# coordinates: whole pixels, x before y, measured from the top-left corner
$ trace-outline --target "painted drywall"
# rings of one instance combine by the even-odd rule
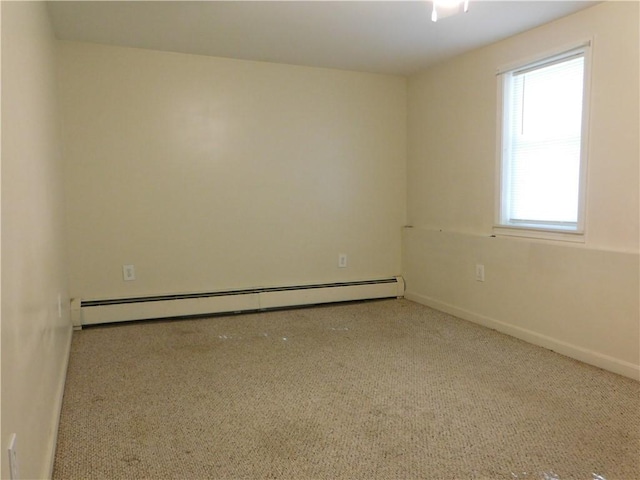
[[[403,250],[404,274],[409,298],[440,308],[611,370],[639,379],[640,300],[639,269],[639,74],[638,2],[607,2],[444,63],[408,79],[408,223],[415,227],[404,231]],[[587,39],[593,39],[587,189],[586,236],[583,245],[506,237],[491,238],[495,211],[497,152],[497,68]],[[485,265],[486,282],[475,282],[475,264]]]
[[[55,45],[44,2],[2,2],[2,167],[1,205],[2,255],[1,357],[2,379],[1,478],[9,478],[7,451],[10,435],[16,432],[19,478],[45,478],[50,477],[71,336],[64,239],[64,215],[63,182],[56,107],[55,66]],[[58,314],[58,298],[60,294],[62,311]]]
[[[69,42],[59,43],[59,77],[65,153],[71,296],[88,299],[377,278],[401,273],[401,233],[406,211],[406,78]],[[123,264],[135,264],[136,281],[123,282]],[[338,268],[338,254],[348,254],[348,268]]]

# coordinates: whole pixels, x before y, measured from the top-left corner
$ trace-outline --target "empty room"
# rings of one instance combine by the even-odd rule
[[[640,4],[636,1],[1,1],[1,478],[6,479],[451,479],[640,480]]]

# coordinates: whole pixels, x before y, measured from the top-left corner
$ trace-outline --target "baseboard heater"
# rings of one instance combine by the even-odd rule
[[[71,312],[74,326],[89,325],[137,320],[192,316],[212,314],[258,311],[280,308],[360,300],[403,297],[404,293],[404,282],[401,276],[383,279],[291,286],[257,288],[210,292],[96,300],[72,300]]]

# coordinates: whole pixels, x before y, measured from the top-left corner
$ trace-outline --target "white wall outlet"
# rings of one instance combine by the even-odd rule
[[[8,449],[10,480],[19,480],[19,472],[17,459],[16,438],[17,437],[15,433],[12,433],[10,439]]]
[[[347,266],[347,254],[341,253],[338,258],[338,267],[341,268],[346,268]]]
[[[484,265],[480,264],[476,264],[475,269],[475,277],[477,281],[484,282],[485,280],[485,276]]]
[[[126,281],[131,281],[135,280],[135,269],[134,265],[124,265],[122,266],[123,274],[123,280]]]

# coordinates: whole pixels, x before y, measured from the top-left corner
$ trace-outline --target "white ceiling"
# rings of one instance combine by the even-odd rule
[[[431,1],[246,1],[49,1],[49,9],[56,36],[61,39],[224,57],[382,73],[408,75],[447,58],[510,36],[599,3],[592,1],[504,1],[470,0],[469,13],[444,18],[436,23],[430,21]]]

